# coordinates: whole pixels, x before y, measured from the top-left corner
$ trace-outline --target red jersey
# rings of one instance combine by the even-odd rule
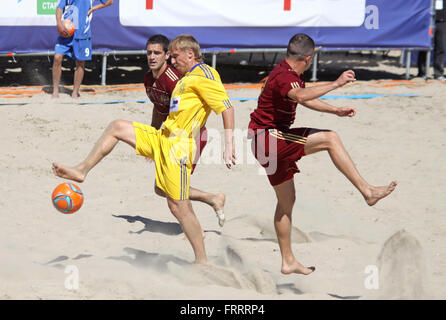
[[[181,77],[181,74],[174,68],[169,65],[168,64],[165,70],[156,80],[153,76],[152,71],[147,72],[144,79],[144,83],[146,90],[147,95],[156,108],[161,114],[165,115],[169,114],[170,101],[171,95],[178,81]]]
[[[289,129],[295,119],[297,103],[287,97],[287,93],[292,89],[297,87],[304,88],[305,84],[301,76],[296,73],[284,59],[271,71],[259,97],[257,108],[250,115],[251,120],[249,124],[249,129],[253,130],[262,129],[275,128],[281,130]]]

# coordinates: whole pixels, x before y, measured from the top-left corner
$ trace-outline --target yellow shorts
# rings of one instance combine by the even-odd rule
[[[194,159],[195,151],[196,148],[194,139],[182,139],[178,137],[172,137],[166,136],[162,129],[158,130],[151,126],[135,122],[133,123],[136,139],[136,147],[135,145],[136,154],[150,158],[155,162],[156,176],[156,185],[166,193],[170,198],[178,200],[185,200],[189,198],[190,176],[191,175],[192,163],[191,159]]]

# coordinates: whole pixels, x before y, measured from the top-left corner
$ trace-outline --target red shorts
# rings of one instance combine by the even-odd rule
[[[276,186],[292,178],[294,174],[300,172],[296,164],[299,159],[305,155],[304,149],[308,136],[313,128],[293,128],[285,131],[280,131],[276,129],[258,129],[255,136],[252,139],[251,147],[255,157],[265,170],[271,185]]]
[[[195,138],[195,140],[197,148],[195,158],[192,165],[192,169],[191,174],[193,173],[197,163],[201,155],[202,151],[206,145],[207,143],[207,137],[208,139],[207,131],[206,127],[202,127],[200,130],[200,132]]]

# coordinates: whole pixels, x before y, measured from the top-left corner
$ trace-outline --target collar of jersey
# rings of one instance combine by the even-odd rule
[[[296,71],[292,69],[290,65],[289,65],[285,59],[284,59],[280,62],[283,63],[284,63],[289,71],[291,71],[297,74],[299,78],[302,78],[303,74],[303,73],[299,75]]]
[[[193,67],[192,68],[189,72],[190,73],[192,73],[195,68],[206,63],[202,62],[197,64]]]

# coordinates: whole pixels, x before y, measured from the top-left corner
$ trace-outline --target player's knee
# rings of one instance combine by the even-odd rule
[[[326,139],[327,142],[329,147],[331,147],[339,145],[340,142],[340,138],[336,131],[328,131],[323,134],[325,134],[327,138]]]
[[[175,200],[171,198],[167,197],[168,206],[171,212],[177,219],[180,223],[189,217],[194,216],[190,202],[191,201],[179,200]]]
[[[76,69],[81,68],[81,69],[85,69],[85,61],[82,61],[76,60]]]
[[[293,194],[289,194],[285,197],[280,197],[282,198],[278,199],[278,205],[283,213],[287,214],[291,214],[292,212],[292,210],[296,200],[296,197],[294,193]]]
[[[108,129],[112,132],[114,136],[119,136],[120,134],[121,133],[126,130],[128,126],[128,122],[124,120],[114,120],[109,124]]]
[[[168,205],[169,209],[174,216],[178,219],[179,219],[181,213],[180,206],[179,207],[178,203],[171,199],[168,199]]]
[[[54,59],[53,64],[57,66],[58,66],[62,65],[63,57],[63,56],[59,54],[55,54],[57,55],[54,55]]]
[[[285,203],[287,209],[292,210],[293,207],[295,203],[296,199],[296,195],[295,194],[291,194],[286,198]]]

